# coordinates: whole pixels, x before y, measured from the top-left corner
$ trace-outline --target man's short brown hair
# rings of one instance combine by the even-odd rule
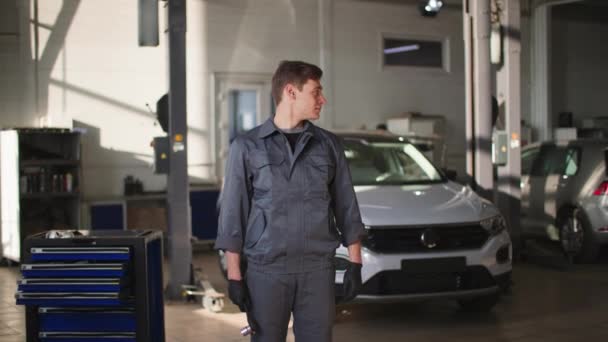
[[[272,78],[272,94],[275,104],[278,105],[281,101],[283,88],[288,84],[293,84],[301,91],[303,86],[310,79],[317,81],[321,79],[323,72],[318,66],[300,61],[281,61]]]

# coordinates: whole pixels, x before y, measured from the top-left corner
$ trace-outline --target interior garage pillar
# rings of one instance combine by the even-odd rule
[[[521,197],[520,190],[521,166],[521,75],[521,15],[520,0],[505,0],[502,14],[500,20],[502,36],[502,63],[497,71],[496,84],[499,107],[503,108],[504,120],[505,125],[504,130],[508,133],[507,165],[497,167],[496,203],[507,220],[515,251],[519,250],[521,238],[520,217],[520,201]]]
[[[467,145],[466,158],[467,173],[470,178],[470,183],[476,192],[487,199],[492,200],[494,184],[493,175],[493,168],[491,156],[491,137],[492,131],[491,108],[491,90],[490,37],[490,0],[465,0],[463,6],[463,14],[465,49],[465,89],[466,99],[465,103],[466,127],[466,141]]]

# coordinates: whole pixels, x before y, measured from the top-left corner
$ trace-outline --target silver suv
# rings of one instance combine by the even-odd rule
[[[495,206],[474,193],[470,188],[451,181],[411,143],[405,138],[391,135],[361,132],[336,132],[343,140],[363,222],[366,226],[367,235],[363,241],[362,289],[356,301],[396,301],[441,298],[457,299],[463,308],[473,311],[488,311],[498,302],[501,290],[510,286],[512,249],[505,221]],[[339,298],[345,269],[348,263],[348,250],[341,246],[336,251],[336,293]],[[225,272],[222,254],[219,262]]]
[[[500,289],[509,286],[512,267],[511,260],[512,254],[511,243],[504,220],[495,206],[477,195],[469,188],[449,180],[412,144],[402,137],[364,133],[337,133],[344,140],[345,152],[350,167],[363,221],[367,229],[367,236],[363,242],[363,266],[362,270],[363,288],[357,300],[398,300],[440,298],[456,298],[463,308],[478,311],[490,310],[499,299]],[[345,247],[339,247],[336,254],[337,264],[336,284],[341,284],[348,253]]]
[[[521,179],[522,227],[524,234],[528,237],[541,237],[560,242],[564,252],[573,255],[577,261],[589,262],[596,260],[601,244],[608,244],[608,197],[607,156],[608,140],[575,140],[567,142],[548,142],[531,145],[522,150],[522,175]]]

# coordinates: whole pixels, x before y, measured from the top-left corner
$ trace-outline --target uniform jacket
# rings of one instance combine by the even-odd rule
[[[332,266],[335,250],[341,242],[346,246],[358,241],[364,232],[359,210],[342,144],[337,136],[307,121],[292,153],[287,139],[270,118],[266,122],[236,138],[231,145],[227,162],[222,197],[216,248],[244,254],[249,267],[272,273],[291,273],[308,272]]]

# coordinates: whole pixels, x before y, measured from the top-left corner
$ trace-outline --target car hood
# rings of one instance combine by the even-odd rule
[[[468,223],[475,222],[497,215],[499,212],[493,204],[479,196],[467,186],[463,186],[457,183],[449,181],[444,183],[395,186],[355,186],[363,223],[368,226],[408,226]]]

